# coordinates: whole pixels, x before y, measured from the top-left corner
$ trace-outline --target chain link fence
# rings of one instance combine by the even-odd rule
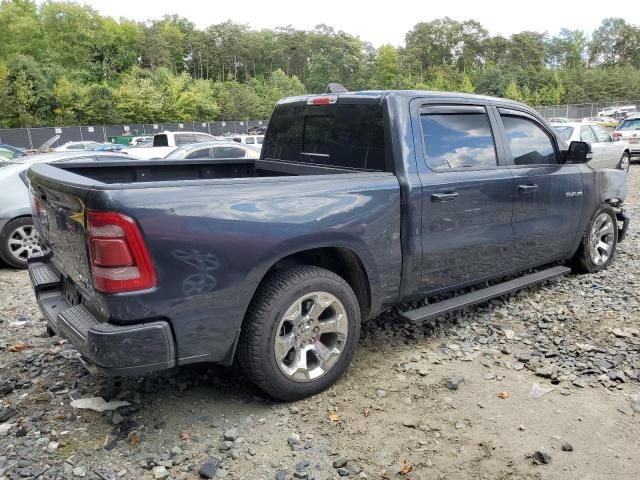
[[[88,141],[107,142],[109,137],[128,135],[134,136],[151,135],[164,131],[202,132],[215,135],[247,133],[247,129],[259,126],[266,126],[269,121],[263,120],[253,121],[233,121],[143,124],[95,126],[19,128],[0,128],[0,143],[8,144],[16,147],[28,149],[36,149],[45,142],[56,135],[61,135],[54,147],[73,141]]]
[[[584,118],[591,117],[605,116],[618,118],[630,113],[634,113],[640,110],[640,100],[632,101],[618,101],[594,103],[557,105],[553,106],[534,106],[533,108],[546,118],[567,118],[571,120],[580,120]]]

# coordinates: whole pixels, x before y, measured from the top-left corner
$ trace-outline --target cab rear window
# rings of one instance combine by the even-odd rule
[[[158,134],[154,136],[153,142],[153,146],[156,147],[164,147],[168,146],[168,140],[167,135],[163,134]]]
[[[377,105],[348,104],[318,105],[285,105],[278,106],[271,119],[263,147],[264,159],[278,160],[359,169],[385,171],[385,150],[384,127],[382,108]]]

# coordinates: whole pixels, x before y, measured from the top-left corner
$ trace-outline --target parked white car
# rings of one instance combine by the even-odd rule
[[[588,165],[595,169],[612,168],[628,172],[630,160],[630,153],[629,148],[625,142],[617,141],[603,128],[595,123],[569,122],[570,123],[552,124],[561,137],[569,144],[573,141],[581,141],[591,143],[593,159],[588,162]]]
[[[120,151],[125,153],[130,154],[141,159],[154,159],[163,158],[180,146],[196,143],[208,142],[220,139],[207,133],[193,132],[175,132],[165,131],[160,133],[155,134],[153,138],[153,147],[148,147],[128,148]]]
[[[153,135],[149,135],[145,136],[136,136],[131,138],[128,145],[130,147],[134,147],[139,145],[139,144],[153,140]]]
[[[166,156],[167,159],[195,159],[222,158],[226,159],[231,158],[239,158],[256,159],[260,157],[260,150],[252,146],[241,144],[231,141],[214,141],[187,145],[178,148]]]
[[[598,112],[598,117],[625,117],[637,113],[637,107],[634,105],[629,105],[625,106],[621,106],[605,108],[604,110]]]
[[[230,139],[236,143],[246,144],[255,146],[260,149],[264,139],[264,135],[238,135],[236,136],[228,137],[225,139]]]
[[[79,142],[68,142],[57,147],[52,150],[58,152],[71,151],[76,151],[93,150],[97,147],[101,145],[101,143],[92,141],[83,141]]]
[[[612,134],[612,138],[620,140],[628,146],[629,152],[631,157],[640,157],[640,114],[636,114],[628,117],[621,122]]]

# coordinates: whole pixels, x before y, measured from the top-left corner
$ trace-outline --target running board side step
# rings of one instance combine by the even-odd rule
[[[484,302],[497,297],[519,290],[523,288],[538,284],[557,277],[562,276],[570,272],[570,268],[563,266],[556,266],[533,273],[511,280],[442,301],[413,310],[405,312],[401,315],[406,319],[415,322],[424,320],[442,315],[472,305]]]

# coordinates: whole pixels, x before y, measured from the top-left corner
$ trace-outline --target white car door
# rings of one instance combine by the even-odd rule
[[[590,125],[597,139],[599,145],[603,153],[603,158],[606,159],[606,165],[601,168],[618,168],[625,146],[623,142],[613,142],[612,138],[608,132],[603,128],[597,125]]]

